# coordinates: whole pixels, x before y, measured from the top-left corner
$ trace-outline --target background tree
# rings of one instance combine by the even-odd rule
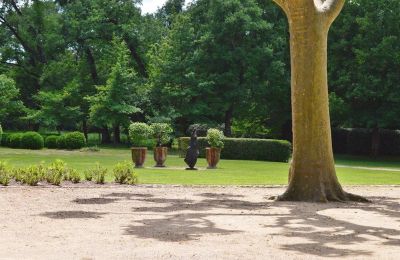
[[[127,45],[123,42],[121,43],[115,40],[113,45],[116,57],[116,61],[107,80],[106,85],[97,87],[97,93],[93,96],[88,97],[90,105],[90,118],[92,123],[97,126],[110,125],[114,128],[114,141],[118,144],[120,141],[120,127],[123,126],[128,127],[131,117],[136,113],[142,112],[141,107],[146,101],[147,97],[147,91],[143,87],[134,70],[129,65],[129,60]]]

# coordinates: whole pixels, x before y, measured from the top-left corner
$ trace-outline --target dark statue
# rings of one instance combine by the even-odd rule
[[[188,170],[196,170],[198,169],[194,168],[197,162],[197,157],[198,159],[199,153],[197,139],[197,130],[195,129],[192,133],[190,143],[188,148],[186,152],[185,160],[184,160],[189,167],[190,168],[185,168]]]

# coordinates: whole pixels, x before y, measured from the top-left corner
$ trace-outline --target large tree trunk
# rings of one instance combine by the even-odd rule
[[[291,74],[292,102],[293,156],[289,176],[289,185],[287,190],[282,196],[278,197],[279,200],[324,202],[329,201],[364,200],[361,197],[344,192],[336,176],[332,146],[329,110],[327,75],[327,39],[329,27],[341,10],[345,0],[275,0],[283,9],[287,15],[290,28]]]

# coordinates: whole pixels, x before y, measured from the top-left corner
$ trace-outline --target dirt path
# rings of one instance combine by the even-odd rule
[[[195,187],[154,186],[123,187],[110,185],[101,187],[59,188],[0,187],[0,259],[306,259],[327,257],[331,258],[366,259],[400,259],[400,187],[346,187],[349,191],[367,196],[373,200],[373,204],[322,204],[273,202],[266,198],[282,193],[283,188]]]

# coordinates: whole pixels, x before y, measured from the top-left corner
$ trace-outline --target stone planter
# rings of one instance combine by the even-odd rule
[[[156,163],[155,167],[165,167],[165,165],[164,164],[167,158],[168,148],[166,147],[155,147],[154,150],[154,159]]]
[[[135,165],[135,168],[142,168],[145,161],[147,152],[147,148],[145,147],[133,147],[132,149],[131,147],[132,156],[132,160]]]
[[[208,169],[216,169],[220,159],[221,150],[220,148],[216,148],[210,147],[212,148],[206,148],[206,157],[208,164]]]

